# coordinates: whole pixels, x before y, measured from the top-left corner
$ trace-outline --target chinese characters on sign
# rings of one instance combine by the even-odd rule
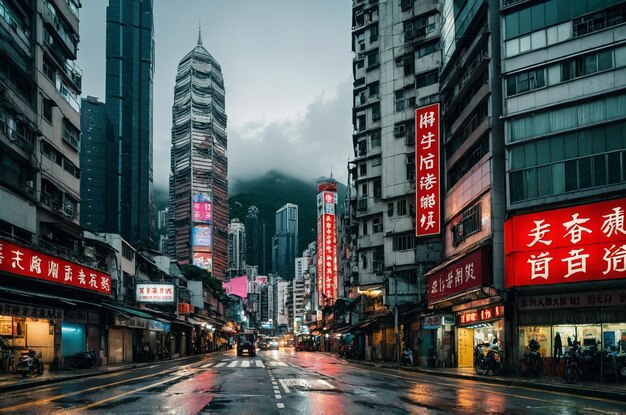
[[[162,303],[174,303],[175,301],[174,293],[175,293],[174,285],[170,284],[136,284],[136,301],[139,302]]]
[[[520,297],[519,302],[519,310],[538,310],[560,308],[582,308],[595,307],[626,306],[626,290],[614,290],[612,291],[605,291],[587,292],[566,294],[544,295],[525,297]]]
[[[431,305],[449,297],[463,292],[481,287],[485,281],[487,274],[487,249],[480,249],[452,263],[438,271],[428,277],[428,304]]]
[[[80,288],[104,294],[111,295],[111,276],[101,271],[71,262],[1,240],[0,241],[0,270],[8,273],[73,287]]]
[[[2,303],[0,303],[0,315],[5,316],[27,317],[37,319],[60,320],[64,319],[64,311],[61,309],[54,309],[34,306]]]
[[[415,153],[416,183],[416,236],[437,235],[441,232],[440,203],[440,152],[439,103],[416,109],[416,138],[415,143],[416,149]]]
[[[336,212],[336,188],[329,188],[328,185],[320,185],[318,197],[318,283],[321,300],[320,304],[324,304],[328,301],[332,302],[337,296],[336,292],[337,276],[338,269],[337,264],[337,232],[335,210]]]
[[[626,230],[624,226],[624,215],[626,211],[626,198],[615,200],[513,217],[505,222],[506,287],[622,278],[626,278]]]
[[[197,222],[212,223],[212,200],[210,195],[206,193],[195,193],[193,199],[193,221]]]
[[[503,318],[504,314],[504,306],[500,305],[470,310],[459,313],[459,325],[468,325],[480,323],[498,319]]]

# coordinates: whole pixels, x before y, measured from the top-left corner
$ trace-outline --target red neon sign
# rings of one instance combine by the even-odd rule
[[[502,318],[504,314],[504,306],[500,305],[467,311],[459,314],[459,324],[461,325],[474,324]]]
[[[55,257],[30,249],[4,241],[0,239],[0,271],[25,277],[32,278],[67,286],[79,288],[104,294],[111,295],[111,276],[101,271]]]
[[[416,130],[415,144],[416,192],[416,236],[438,235],[441,231],[440,176],[440,139],[439,116],[439,104],[433,104],[428,106],[417,109],[415,114]]]
[[[626,198],[517,216],[505,221],[505,247],[506,287],[626,278],[626,231],[624,217],[626,210]]]

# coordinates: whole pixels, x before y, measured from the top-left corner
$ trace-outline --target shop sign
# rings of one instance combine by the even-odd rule
[[[25,305],[12,304],[0,303],[0,315],[8,316],[23,317],[38,319],[57,320],[63,320],[64,316],[64,311],[61,309],[56,309]]]
[[[454,317],[446,315],[434,315],[430,316],[424,317],[424,321],[423,328],[426,329],[436,329],[444,325],[449,325],[455,323]]]
[[[191,307],[189,303],[179,303],[178,306],[178,314],[186,315],[191,313]]]
[[[317,234],[319,250],[317,255],[318,277],[318,290],[320,295],[319,302],[320,305],[331,304],[337,296],[338,264],[337,255],[337,223],[336,212],[337,194],[333,186],[327,186],[323,184],[318,187],[317,207],[318,209],[318,223]]]
[[[175,291],[173,284],[157,284],[141,283],[136,285],[136,302],[161,303],[175,303],[174,295]]]
[[[577,282],[626,278],[626,232],[624,215],[626,210],[626,197],[614,200],[517,216],[505,221],[505,249],[506,287]]]
[[[34,250],[0,240],[0,271],[25,277],[37,279],[58,284],[87,290],[103,294],[111,295],[111,276],[103,272]]]
[[[475,309],[466,311],[459,313],[459,325],[469,325],[476,324],[498,319],[503,318],[504,314],[504,305],[497,305],[479,309]]]
[[[626,290],[620,290],[588,292],[564,294],[552,294],[521,297],[519,300],[519,307],[520,311],[531,310],[539,310],[559,308],[584,308],[599,307],[626,306]]]
[[[487,282],[487,250],[480,249],[452,263],[438,271],[428,277],[428,304],[432,305],[454,295],[478,288]]]
[[[415,152],[416,186],[416,236],[438,235],[441,231],[440,174],[440,150],[439,103],[416,109],[415,118],[416,123]]]
[[[135,317],[128,319],[128,327],[133,328],[148,329],[149,327],[149,320],[141,318]]]
[[[155,320],[149,320],[149,329],[153,331],[169,332],[171,327],[170,324]]]

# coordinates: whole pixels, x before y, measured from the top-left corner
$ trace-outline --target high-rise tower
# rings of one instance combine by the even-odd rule
[[[276,231],[275,235],[272,239],[272,251],[273,271],[283,278],[289,280],[293,279],[295,272],[295,259],[299,253],[298,244],[298,206],[294,204],[288,203],[276,211]]]
[[[220,65],[203,46],[200,34],[197,46],[180,61],[176,79],[173,109],[170,188],[170,223],[169,227],[170,255],[181,262],[193,263],[212,272],[213,276],[224,279],[227,266],[228,188],[227,176],[228,164],[226,152],[227,146],[224,84]]]
[[[153,196],[153,164],[152,109],[154,61],[153,16],[153,0],[110,0],[107,10],[106,51],[106,110],[111,129],[106,148],[106,180],[107,196],[105,200],[105,231],[120,234],[131,243],[152,242],[154,217]]]

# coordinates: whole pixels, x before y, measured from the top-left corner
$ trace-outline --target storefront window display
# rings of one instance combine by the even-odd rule
[[[86,350],[85,331],[85,325],[68,323],[64,322],[62,325],[62,351],[63,357],[72,356]]]
[[[477,309],[472,309],[459,313],[459,320],[457,333],[458,367],[469,367],[473,366],[473,360],[474,347],[479,344],[487,343],[496,347],[502,351],[504,347],[504,308],[501,304]]]
[[[626,350],[626,323],[606,323],[604,324],[535,326],[519,327],[519,337],[518,350],[520,357],[527,351],[528,345],[531,339],[537,340],[540,345],[540,352],[542,356],[550,358],[555,357],[555,346],[558,346],[559,338],[562,345],[563,350],[572,344],[574,340],[580,342],[581,347],[587,347],[595,345],[600,349],[604,349],[616,351],[622,351]]]

